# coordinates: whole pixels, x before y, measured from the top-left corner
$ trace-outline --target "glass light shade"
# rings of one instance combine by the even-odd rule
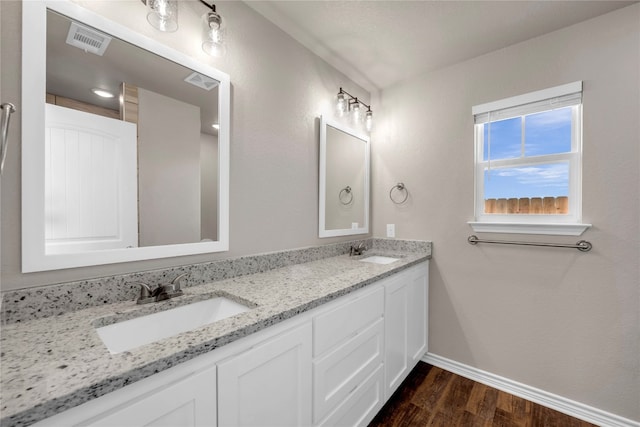
[[[365,119],[365,126],[367,131],[370,132],[372,129],[372,112],[373,111],[369,110],[366,112]]]
[[[343,116],[347,109],[347,103],[346,98],[344,93],[338,93],[337,98],[337,108],[339,116]]]
[[[226,46],[224,42],[226,29],[224,27],[224,23],[222,17],[214,11],[209,11],[202,16],[202,48],[205,53],[215,57],[220,57],[225,55],[226,51]]]
[[[163,32],[175,32],[178,28],[178,5],[177,0],[148,0],[149,11],[147,17],[148,22],[155,28]]]
[[[359,102],[358,103],[357,100],[351,104],[351,109],[352,119],[355,124],[358,124],[361,120],[361,110]]]

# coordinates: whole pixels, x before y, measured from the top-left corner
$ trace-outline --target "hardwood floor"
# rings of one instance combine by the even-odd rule
[[[485,427],[489,426],[514,427],[585,427],[593,425],[553,410],[427,364],[420,362],[370,424],[369,427],[450,426],[471,426]]]

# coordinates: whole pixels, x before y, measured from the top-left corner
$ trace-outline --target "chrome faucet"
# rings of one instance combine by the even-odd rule
[[[351,245],[350,250],[350,256],[357,256],[362,254],[366,249],[366,245],[362,242],[358,243],[360,244],[355,245]]]
[[[187,273],[183,273],[175,278],[171,283],[164,285],[159,285],[152,289],[147,283],[141,282],[134,282],[131,284],[136,284],[140,286],[140,294],[137,300],[137,304],[145,304],[169,299],[183,295],[183,292],[181,288],[181,282],[184,277],[186,277]]]

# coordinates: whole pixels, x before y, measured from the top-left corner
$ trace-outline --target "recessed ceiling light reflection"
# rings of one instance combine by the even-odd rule
[[[113,98],[115,95],[112,93],[102,89],[96,88],[91,89],[91,90],[94,94],[103,98]]]

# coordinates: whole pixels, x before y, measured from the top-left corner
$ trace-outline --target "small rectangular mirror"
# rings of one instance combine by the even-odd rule
[[[340,123],[321,117],[320,122],[319,214],[319,238],[363,234],[369,233],[369,196],[370,142],[369,137]]]

